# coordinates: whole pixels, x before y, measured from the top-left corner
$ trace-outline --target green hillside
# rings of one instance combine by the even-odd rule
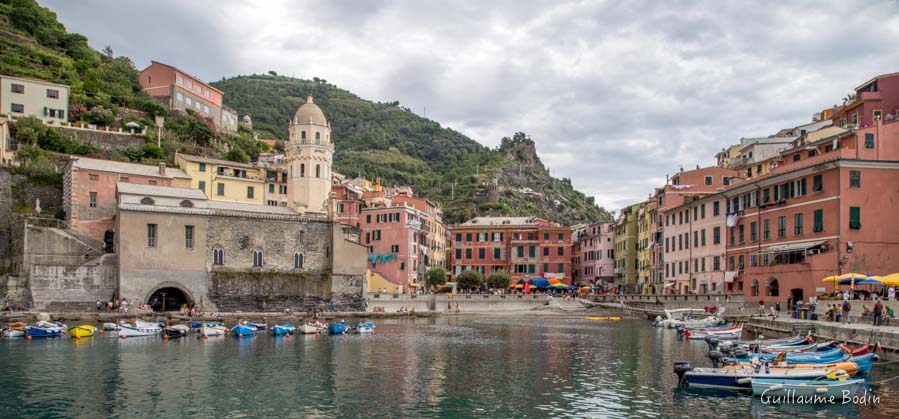
[[[380,178],[388,185],[412,185],[419,194],[443,203],[448,222],[459,222],[476,215],[535,215],[566,224],[611,219],[606,211],[594,205],[592,199],[573,189],[569,181],[553,179],[537,157],[532,140],[520,132],[497,150],[488,148],[458,132],[415,114],[395,102],[385,103],[368,101],[319,79],[307,80],[271,75],[252,75],[225,79],[212,84],[225,93],[225,103],[241,115],[248,114],[252,117],[254,129],[264,137],[286,138],[288,121],[310,93],[331,122],[336,149],[335,170],[352,177],[362,175],[371,179]],[[533,189],[537,194],[522,193]]]

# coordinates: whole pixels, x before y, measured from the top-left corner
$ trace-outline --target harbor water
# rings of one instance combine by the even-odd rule
[[[156,337],[119,339],[110,334],[77,341],[67,338],[42,340],[4,339],[0,342],[0,389],[0,418],[118,418],[391,417],[437,418],[442,417],[584,417],[615,418],[648,417],[771,418],[791,417],[899,418],[899,380],[867,387],[868,394],[879,398],[875,404],[846,404],[803,406],[766,404],[745,394],[678,389],[671,363],[686,359],[696,366],[708,366],[705,343],[680,341],[673,330],[656,329],[643,320],[587,321],[580,317],[522,315],[511,317],[450,317],[386,320],[379,322],[376,335],[272,337],[269,333],[245,339],[227,336],[204,339],[191,338],[166,341]],[[877,365],[868,378],[872,383],[899,374],[899,367]]]

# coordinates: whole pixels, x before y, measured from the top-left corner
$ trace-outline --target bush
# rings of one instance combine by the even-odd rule
[[[65,136],[53,129],[46,129],[43,135],[38,138],[38,145],[45,150],[68,154],[86,155],[95,153],[99,150],[95,146],[82,142],[76,138]]]
[[[456,280],[456,284],[457,288],[462,289],[476,289],[480,287],[483,282],[483,278],[482,274],[478,271],[470,270],[466,270],[457,275]]]
[[[240,148],[233,148],[225,154],[225,159],[232,161],[243,163],[248,163],[250,159],[248,155]]]
[[[509,273],[504,271],[494,271],[487,277],[486,282],[489,287],[495,289],[505,289],[509,287],[511,282],[511,277]]]
[[[115,113],[111,110],[100,106],[98,106],[84,113],[84,119],[93,124],[101,126],[109,126],[115,123]]]

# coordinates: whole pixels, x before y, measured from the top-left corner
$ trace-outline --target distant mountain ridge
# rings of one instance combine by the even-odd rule
[[[450,223],[460,222],[477,215],[537,216],[567,225],[611,219],[610,213],[595,205],[593,199],[574,189],[569,179],[553,179],[537,155],[534,142],[526,134],[520,133],[503,139],[499,148],[491,149],[458,132],[415,114],[395,102],[388,103],[367,101],[322,79],[305,80],[268,74],[232,77],[211,84],[225,93],[225,104],[235,109],[242,116],[246,114],[251,116],[254,128],[260,135],[286,139],[288,121],[309,94],[319,104],[331,124],[336,151],[334,169],[349,176],[364,176],[370,179],[380,178],[386,185],[411,185],[417,194],[439,202],[444,206],[445,220]]]

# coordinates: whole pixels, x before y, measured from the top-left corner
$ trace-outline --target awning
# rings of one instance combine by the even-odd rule
[[[724,281],[728,283],[732,283],[737,275],[739,273],[735,271],[726,271],[724,277]]]
[[[767,253],[784,253],[804,250],[826,243],[826,240],[819,241],[789,244],[783,245],[772,245],[767,248]]]
[[[672,283],[669,283],[663,286],[663,288],[669,288],[675,285],[676,283],[674,282],[670,282]]]

